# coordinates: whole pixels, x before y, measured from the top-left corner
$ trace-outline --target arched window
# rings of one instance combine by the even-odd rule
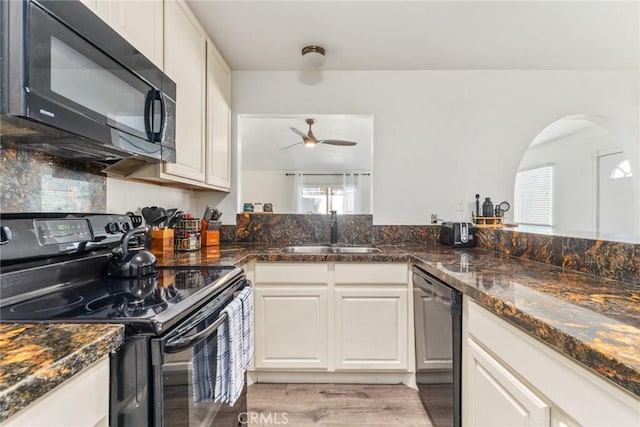
[[[615,166],[612,170],[610,174],[610,179],[618,179],[631,178],[632,176],[631,166],[629,160],[623,160]]]

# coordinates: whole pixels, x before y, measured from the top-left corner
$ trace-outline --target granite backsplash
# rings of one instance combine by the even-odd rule
[[[50,156],[42,153],[5,147],[0,147],[0,211],[5,213],[24,212],[104,212],[106,208],[106,177],[100,172],[100,168],[93,165]]]
[[[521,258],[545,263],[568,269],[622,281],[640,286],[640,245],[636,244],[571,237],[552,236],[497,228],[479,228],[477,232],[478,246]],[[330,240],[330,219],[329,215],[305,214],[281,214],[243,213],[237,215],[236,226],[225,226],[221,237],[223,242],[232,243],[235,235],[235,243],[268,243],[278,245],[298,245],[327,244]],[[438,242],[440,225],[373,225],[373,215],[338,215],[338,228],[339,244],[350,245],[417,244],[433,244]]]
[[[503,229],[481,228],[477,234],[479,246],[526,259],[545,263],[565,268],[625,282],[640,286],[640,244],[571,237],[554,236]]]
[[[287,245],[318,244],[328,244],[330,240],[330,216],[317,214],[282,214],[242,213],[237,215],[235,231],[236,242],[240,243],[255,242]],[[439,234],[439,226],[427,225],[373,225],[373,215],[338,215],[337,221],[338,233],[338,244],[351,245],[397,244],[409,243],[414,244],[435,242]],[[225,232],[222,237],[229,237],[230,233]]]

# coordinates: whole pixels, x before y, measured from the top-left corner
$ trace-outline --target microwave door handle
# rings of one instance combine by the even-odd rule
[[[214,322],[203,330],[187,338],[180,336],[170,339],[169,339],[165,345],[165,351],[169,353],[173,353],[182,351],[194,346],[203,340],[214,334],[222,323],[227,319],[227,313],[222,313]],[[192,329],[197,325],[195,325],[184,332]]]
[[[144,114],[144,120],[145,132],[148,139],[152,141],[154,140],[153,125],[153,117],[154,113],[153,108],[156,97],[154,89],[150,89],[147,93],[145,101]]]
[[[160,124],[160,128],[158,133],[154,133],[154,142],[163,142],[165,138],[166,127],[167,123],[167,103],[165,100],[165,96],[158,92],[157,93],[157,98],[160,102],[161,109]]]

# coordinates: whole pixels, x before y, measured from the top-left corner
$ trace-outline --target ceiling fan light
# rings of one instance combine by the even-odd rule
[[[316,146],[316,143],[310,140],[308,140],[304,142],[304,145],[307,147],[311,148]]]
[[[319,69],[324,65],[325,61],[325,50],[323,47],[315,45],[310,45],[306,46],[302,49],[303,62],[306,69]]]

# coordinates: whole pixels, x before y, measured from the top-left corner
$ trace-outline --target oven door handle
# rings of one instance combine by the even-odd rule
[[[165,351],[169,353],[173,353],[183,351],[188,348],[194,346],[214,333],[226,319],[228,314],[222,313],[213,323],[201,331],[184,339],[181,335],[167,341],[164,347]],[[188,332],[198,325],[195,325],[183,332]]]

